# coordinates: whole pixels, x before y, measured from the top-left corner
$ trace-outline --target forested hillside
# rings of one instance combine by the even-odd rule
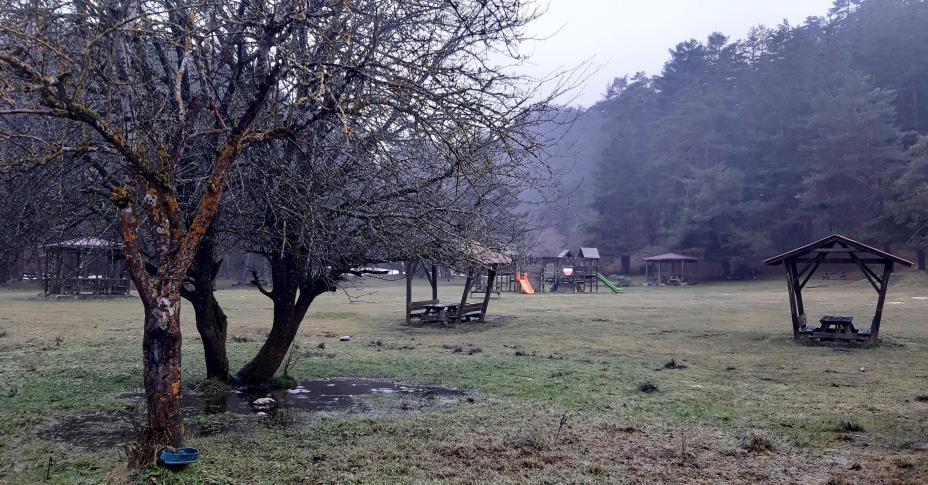
[[[703,41],[688,40],[673,47],[660,75],[635,74],[615,79],[605,98],[585,111],[562,144],[584,149],[570,152],[557,163],[579,168],[580,177],[569,182],[580,187],[568,211],[556,210],[548,218],[561,222],[554,228],[566,244],[581,242],[596,245],[608,256],[632,256],[672,249],[700,255],[731,277],[750,276],[760,257],[836,231],[897,250],[917,251],[922,268],[928,207],[928,6],[925,0],[839,0],[831,10],[798,26],[756,27],[743,39],[733,40],[718,32]]]

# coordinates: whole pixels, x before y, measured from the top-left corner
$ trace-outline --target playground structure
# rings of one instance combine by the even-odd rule
[[[794,340],[806,339],[821,342],[828,341],[876,343],[879,335],[883,308],[890,278],[895,264],[911,267],[913,263],[900,257],[880,250],[838,234],[835,234],[763,261],[768,265],[783,265],[785,269],[789,296]],[[819,327],[809,326],[802,298],[802,290],[810,280],[818,268],[822,265],[856,265],[877,293],[876,309],[869,328],[858,328],[853,325],[853,316],[822,316]],[[877,272],[881,266],[883,271]]]
[[[698,262],[699,258],[673,253],[666,253],[660,255],[644,258],[646,279],[645,286],[682,286],[690,283],[685,277],[685,266],[687,262],[694,263]],[[669,271],[665,268],[665,264],[669,264]]]
[[[597,248],[580,248],[576,256],[569,250],[562,250],[556,258],[547,261],[543,271],[543,279],[550,292],[599,292],[598,265],[600,257]]]
[[[597,248],[581,247],[576,255],[569,249],[562,250],[556,256],[536,257],[526,258],[500,269],[494,289],[495,293],[510,292],[517,292],[525,294],[546,293],[585,293],[598,292],[601,285],[613,293],[620,293],[624,291],[615,285],[599,272],[599,262],[601,258]]]
[[[430,264],[422,261],[407,261],[405,265],[406,281],[405,318],[407,325],[415,318],[424,323],[456,324],[463,321],[469,321],[473,318],[478,318],[481,322],[485,320],[491,294],[496,287],[496,276],[501,266],[512,265],[512,260],[508,256],[491,250],[479,244],[472,242],[461,248],[467,266],[465,270],[467,275],[461,299],[453,301],[440,301],[438,297],[438,266],[434,263]],[[412,301],[412,286],[413,278],[420,265],[426,268],[426,277],[430,284],[432,298],[428,300]],[[482,302],[468,303],[475,284],[484,277]]]
[[[79,238],[44,246],[45,256],[45,267],[43,277],[43,292],[45,296],[105,297],[129,294],[129,279],[123,256],[123,244],[96,238]]]

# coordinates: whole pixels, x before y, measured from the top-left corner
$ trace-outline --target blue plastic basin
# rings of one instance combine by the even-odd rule
[[[160,454],[160,458],[162,462],[168,465],[188,465],[198,462],[199,458],[199,450],[195,448],[178,448],[173,452],[166,450],[162,450]]]

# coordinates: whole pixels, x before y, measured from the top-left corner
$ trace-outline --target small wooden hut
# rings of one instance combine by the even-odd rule
[[[43,278],[45,295],[104,296],[129,294],[129,279],[123,256],[123,244],[96,238],[79,238],[44,246],[45,256],[45,269]]]
[[[699,261],[699,258],[673,253],[666,253],[660,255],[644,258],[645,264],[646,286],[660,286],[667,285],[678,286],[686,282],[685,275],[685,263],[689,262],[694,263]]]
[[[437,264],[420,261],[406,261],[406,322],[410,323],[413,318],[418,318],[425,322],[456,323],[478,317],[480,321],[484,321],[495,282],[495,278],[499,267],[512,264],[511,258],[503,254],[487,248],[475,242],[467,242],[460,248],[461,264],[467,275],[461,299],[457,301],[441,302],[438,298]],[[412,301],[412,286],[413,278],[420,265],[426,268],[426,276],[430,284],[432,298],[430,300]],[[485,289],[482,300],[477,303],[468,303],[472,287],[482,272],[486,272]]]
[[[911,267],[913,263],[905,259],[838,234],[835,234],[765,260],[766,265],[783,265],[785,269],[790,303],[794,339],[798,340],[803,337],[822,340],[863,341],[876,342],[879,335],[882,313],[889,282],[895,264]],[[802,298],[802,291],[817,269],[823,264],[832,265],[853,265],[859,268],[878,295],[875,312],[869,328],[855,328],[852,322],[852,317],[842,316],[823,316],[819,327],[811,327],[807,325],[807,318]]]

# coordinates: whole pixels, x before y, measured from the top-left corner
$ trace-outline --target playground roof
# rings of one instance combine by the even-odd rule
[[[583,258],[594,259],[600,259],[600,255],[597,248],[585,247],[581,247],[579,251],[579,257]]]
[[[565,250],[560,251],[556,257],[558,258],[573,257],[573,253],[568,249],[563,249]]]
[[[887,260],[910,267],[914,264],[910,261],[839,234],[834,234],[792,250],[764,260],[766,265],[778,265],[787,260],[798,259],[809,254],[814,254],[820,258],[821,263],[837,262],[842,263],[853,263],[855,259],[863,263],[874,262],[881,262]],[[829,258],[833,253],[836,258]]]
[[[644,261],[650,262],[673,261],[699,261],[700,258],[677,254],[678,253],[666,253],[660,255],[644,258]]]
[[[49,248],[83,249],[122,249],[123,245],[120,243],[97,238],[77,238],[69,240],[45,245],[44,247]]]

